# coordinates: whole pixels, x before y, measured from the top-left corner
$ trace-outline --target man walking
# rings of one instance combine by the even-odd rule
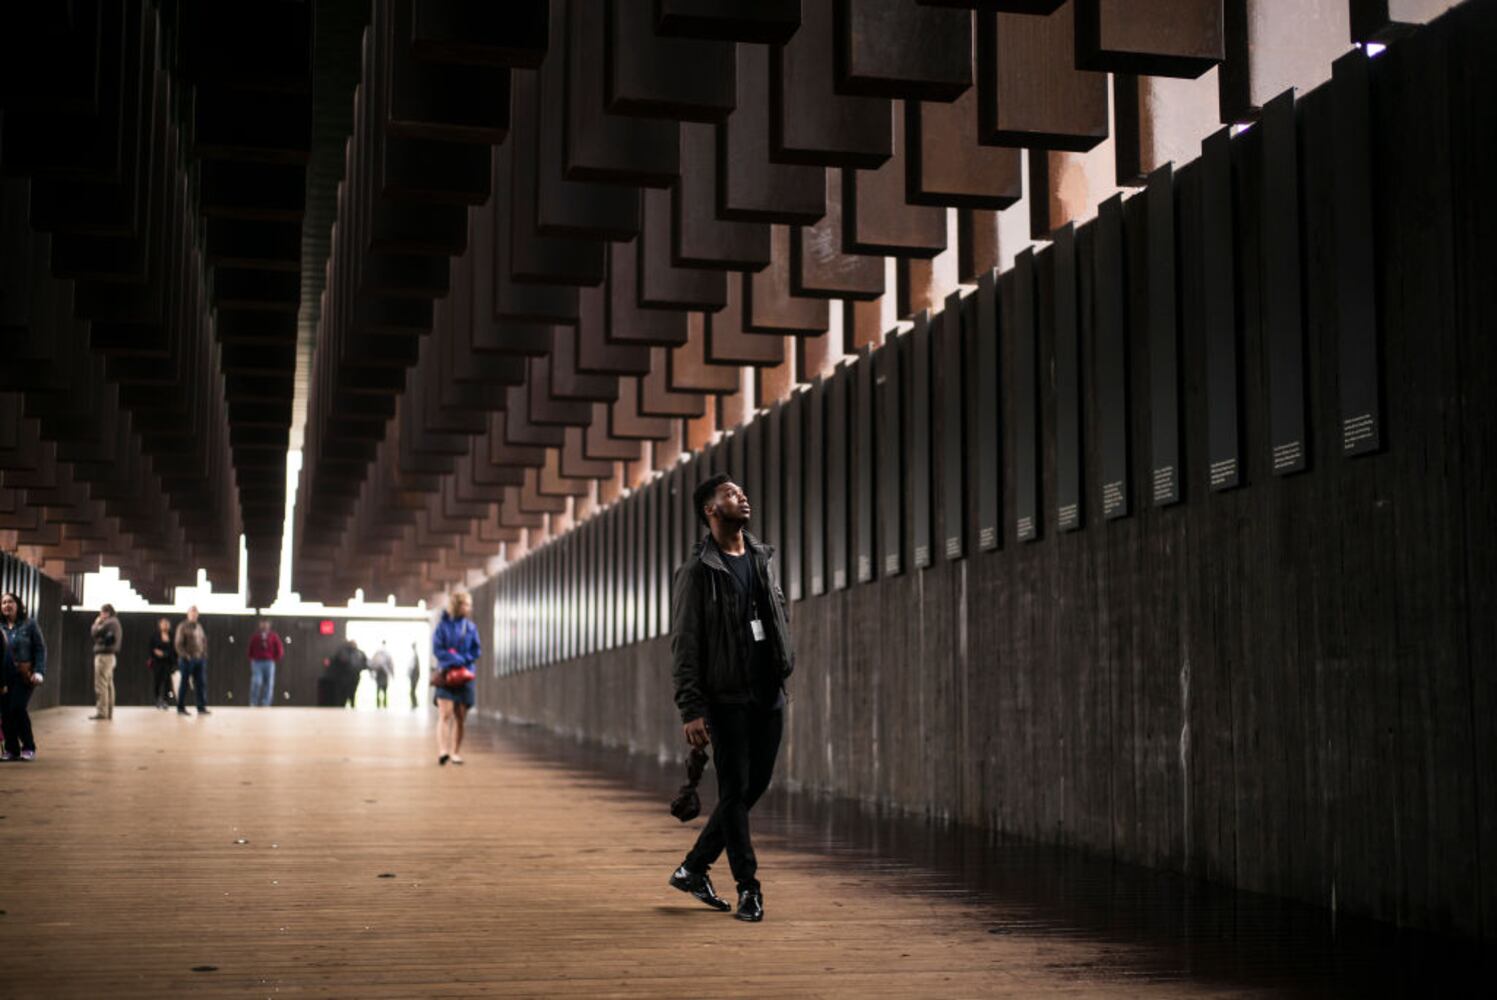
[[[687,857],[671,877],[669,884],[722,911],[730,906],[716,895],[707,873],[725,849],[738,892],[737,919],[756,922],[763,918],[763,899],[749,827],[749,812],[769,785],[782,734],[785,684],[794,667],[786,603],[772,572],[773,550],[745,531],[752,509],[742,489],[721,473],[701,483],[693,493],[694,508],[708,531],[673,580],[671,641],[676,702],[687,741],[693,748],[712,744],[719,791],[718,804]]]
[[[284,655],[284,647],[280,638],[267,619],[260,619],[257,630],[248,643],[248,656],[252,670],[250,693],[250,707],[268,707],[272,704],[277,666]]]
[[[117,665],[117,655],[122,639],[122,627],[112,604],[104,603],[90,629],[93,647],[96,700],[96,713],[88,718],[96,720],[112,720],[115,697],[114,673]]]
[[[187,715],[187,689],[190,681],[195,692],[198,715],[211,714],[207,707],[206,680],[206,655],[207,645],[205,632],[199,621],[199,612],[195,605],[188,609],[186,619],[179,624],[176,630],[174,642],[180,670],[180,678],[177,699],[177,713]]]

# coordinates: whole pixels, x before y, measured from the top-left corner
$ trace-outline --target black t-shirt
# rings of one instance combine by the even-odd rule
[[[767,596],[763,593],[755,572],[751,551],[737,556],[724,552],[719,546],[719,551],[736,584],[743,614],[741,627],[743,640],[747,646],[756,683],[755,701],[767,707],[779,707],[783,704],[781,684],[768,639],[756,642],[753,637],[750,622],[756,618],[766,623],[771,612]]]
[[[733,574],[742,594],[752,596],[755,590],[752,558],[746,550],[743,555],[733,555],[722,551],[725,563]]]

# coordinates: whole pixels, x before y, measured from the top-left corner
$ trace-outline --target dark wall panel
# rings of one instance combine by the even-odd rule
[[[1302,315],[1299,206],[1295,103],[1292,91],[1287,91],[1265,104],[1260,128],[1263,160],[1261,186],[1262,319],[1270,398],[1269,415],[1271,466],[1275,474],[1299,473],[1308,467],[1305,421],[1304,342]]]
[[[682,483],[682,493],[680,511],[680,561],[684,562],[692,557],[697,542],[701,540],[707,530],[700,520],[693,496],[694,491],[699,482],[706,476],[704,459],[699,453],[681,465]]]
[[[568,618],[568,642],[573,656],[583,655],[584,613],[587,576],[585,560],[585,534],[580,528],[571,533],[568,571],[569,575],[568,588],[569,597]]]
[[[877,411],[875,369],[872,350],[865,346],[854,369],[853,410],[854,476],[853,480],[854,540],[855,573],[857,582],[864,583],[874,580],[876,573],[876,526],[877,468],[875,415]]]
[[[1144,276],[1129,274],[1129,284],[1135,288],[1146,284],[1147,308],[1147,340],[1150,434],[1150,484],[1152,503],[1160,507],[1180,501],[1179,348],[1177,313],[1179,306],[1176,289],[1175,188],[1172,167],[1167,164],[1149,175],[1145,195],[1145,239]]]
[[[656,560],[655,599],[656,613],[654,631],[655,636],[668,634],[670,614],[670,591],[675,564],[672,560],[672,544],[676,533],[674,518],[677,508],[674,494],[676,485],[672,475],[668,474],[660,478],[656,506],[656,529],[654,555]]]
[[[932,561],[932,494],[931,381],[932,375],[930,318],[928,312],[922,312],[916,318],[913,330],[907,335],[909,358],[909,410],[906,440],[908,478],[910,494],[911,550],[913,565],[917,568],[929,567]]]
[[[586,582],[584,632],[584,649],[590,655],[603,647],[600,641],[601,593],[603,584],[601,535],[602,529],[602,518],[596,514],[584,524],[585,556],[588,575]]]
[[[1001,520],[1002,486],[999,409],[1001,405],[999,370],[999,336],[997,275],[991,271],[981,276],[976,294],[975,327],[973,332],[974,354],[977,371],[973,404],[975,409],[973,425],[977,458],[975,470],[977,506],[977,531],[978,549],[985,551],[999,548],[1002,536]]]
[[[1095,405],[1097,410],[1098,442],[1101,455],[1100,481],[1103,518],[1108,519],[1125,516],[1130,512],[1130,488],[1128,434],[1128,351],[1123,276],[1123,215],[1121,194],[1104,201],[1091,231],[1093,246],[1089,321],[1094,342]]]
[[[1202,339],[1206,345],[1206,362],[1210,389],[1208,469],[1209,487],[1217,491],[1241,486],[1240,413],[1238,404],[1239,366],[1235,281],[1237,255],[1234,232],[1230,133],[1225,128],[1204,140],[1200,162],[1200,254],[1196,262],[1203,271],[1201,329],[1187,332]]]
[[[786,555],[784,470],[782,429],[783,425],[783,404],[777,404],[765,417],[765,441],[764,445],[765,475],[761,508],[761,516],[767,540],[777,551],[781,576],[785,575]]]
[[[940,501],[942,550],[946,559],[961,559],[966,550],[967,464],[968,447],[966,374],[967,362],[962,296],[954,291],[945,301],[945,307],[937,319],[935,356],[936,374],[935,384],[939,397]]]
[[[767,499],[764,483],[763,446],[766,421],[756,418],[739,430],[743,443],[743,457],[740,483],[747,493],[753,508],[751,531],[763,541],[767,541],[763,520],[764,512],[760,502]]]
[[[877,401],[877,436],[880,458],[878,469],[878,511],[881,576],[899,575],[904,571],[905,498],[904,391],[904,366],[901,354],[906,338],[892,334],[874,354]]]
[[[746,447],[745,429],[741,427],[736,430],[726,439],[727,449],[726,470],[733,479],[742,486],[746,480]]]
[[[547,544],[547,561],[546,596],[549,612],[546,624],[547,634],[547,657],[563,657],[563,613],[565,598],[564,563],[565,545],[563,539],[558,538]]]
[[[826,475],[824,529],[826,540],[826,575],[833,590],[845,589],[849,581],[849,540],[851,529],[848,500],[850,458],[853,446],[849,422],[849,401],[852,370],[845,364],[838,368],[826,385]]]
[[[813,596],[825,593],[827,580],[826,568],[825,509],[826,457],[827,450],[825,409],[826,403],[826,382],[819,377],[803,395],[804,440],[802,453],[803,471],[804,569],[808,592]]]
[[[647,599],[649,604],[646,635],[649,639],[664,634],[668,626],[670,576],[673,568],[669,563],[669,516],[671,508],[670,482],[667,474],[663,474],[651,484],[652,495],[648,515],[650,526],[649,548],[646,557],[650,562]]]
[[[619,548],[620,542],[619,508],[613,506],[601,515],[603,523],[603,562],[602,573],[605,584],[603,592],[604,613],[602,649],[613,649],[619,644],[620,604],[621,597]]]
[[[1040,514],[1038,376],[1037,365],[1037,332],[1035,322],[1035,277],[1033,252],[1027,250],[1017,256],[1014,268],[1004,276],[1003,293],[1008,336],[1007,410],[1014,493],[1014,518],[1015,538],[1019,541],[1032,541],[1039,537]]]
[[[804,393],[798,391],[785,403],[781,416],[781,438],[784,502],[784,556],[782,563],[784,576],[781,582],[788,599],[799,600],[803,593],[802,585],[805,545],[805,524],[803,514],[803,409]]]
[[[1368,55],[1358,48],[1335,62],[1331,87],[1335,110],[1334,152],[1336,241],[1335,246],[1338,326],[1339,388],[1341,403],[1342,451],[1350,456],[1377,452],[1382,444],[1381,387],[1373,229],[1372,170],[1370,160],[1370,107]]]
[[[1082,445],[1080,340],[1077,319],[1077,257],[1074,228],[1067,226],[1057,231],[1049,254],[1053,332],[1055,403],[1054,445],[1056,476],[1055,497],[1056,527],[1060,532],[1074,530],[1082,526]]]
[[[648,505],[644,490],[636,490],[634,495],[638,498],[631,505],[630,516],[633,522],[633,540],[628,556],[631,566],[631,578],[632,628],[630,642],[639,641],[647,637],[646,625],[647,613],[648,562],[646,556],[650,542],[650,521],[648,515]]]

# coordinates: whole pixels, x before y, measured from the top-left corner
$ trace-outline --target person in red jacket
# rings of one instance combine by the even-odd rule
[[[284,647],[280,638],[266,619],[260,619],[257,630],[248,643],[248,656],[252,670],[250,697],[250,707],[270,707],[273,695],[276,667],[284,655]]]

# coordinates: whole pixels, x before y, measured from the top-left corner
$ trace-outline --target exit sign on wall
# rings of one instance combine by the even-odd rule
[[[319,624],[319,633],[324,636],[331,636],[335,634],[335,623],[331,620],[321,620]]]

